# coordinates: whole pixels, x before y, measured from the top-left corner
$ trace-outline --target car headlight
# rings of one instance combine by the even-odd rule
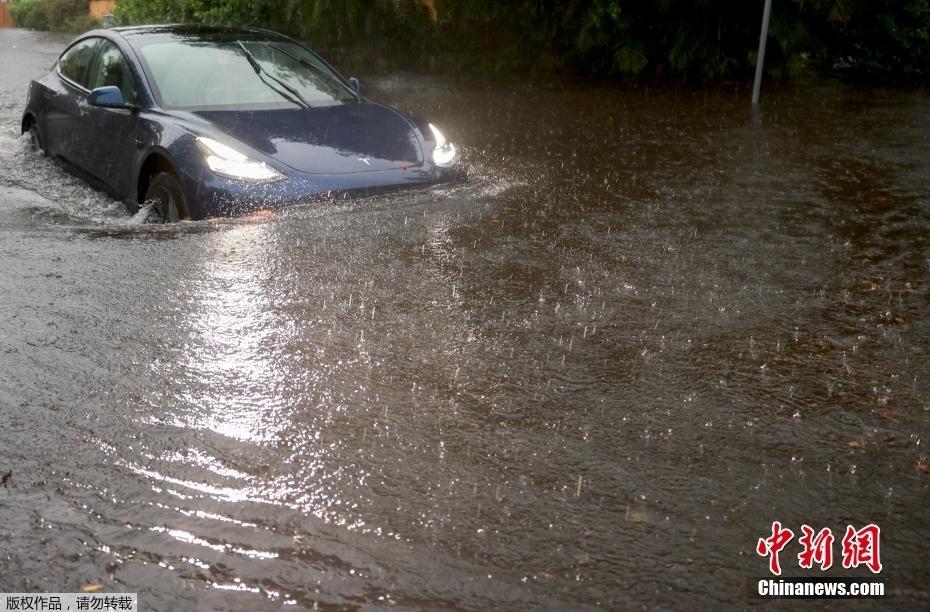
[[[436,145],[433,151],[433,161],[438,166],[447,166],[454,162],[456,157],[456,149],[454,145],[446,139],[440,131],[432,124],[428,125],[436,141]]]
[[[238,180],[257,182],[266,182],[284,179],[283,175],[273,168],[264,163],[253,160],[229,146],[209,138],[199,136],[196,141],[210,170],[221,176]]]

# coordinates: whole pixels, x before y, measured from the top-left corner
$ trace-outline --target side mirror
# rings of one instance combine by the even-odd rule
[[[356,92],[360,95],[365,95],[366,89],[364,85],[358,78],[354,77],[350,77],[348,80],[349,83]]]
[[[127,108],[127,105],[120,89],[115,86],[106,86],[96,88],[89,94],[87,100],[89,105],[109,108]]]

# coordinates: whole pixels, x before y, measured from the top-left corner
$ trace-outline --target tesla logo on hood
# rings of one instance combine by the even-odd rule
[[[371,158],[369,157],[362,157],[358,158],[358,160],[366,165],[370,166],[370,162]]]

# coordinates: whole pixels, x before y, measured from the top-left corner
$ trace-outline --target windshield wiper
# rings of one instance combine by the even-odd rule
[[[312,107],[307,100],[295,89],[282,81],[273,75],[262,69],[260,65],[253,55],[245,46],[242,42],[237,40],[236,42],[243,52],[255,72],[263,82],[284,97],[295,103],[306,108]],[[267,82],[264,77],[270,78],[287,91],[291,95],[287,95],[276,87]]]
[[[330,82],[335,80],[332,76],[327,74],[317,66],[293,53],[274,43],[269,41],[261,41],[267,46],[299,63],[321,77],[325,80]],[[337,83],[356,97],[358,101],[361,101],[361,94],[350,87],[346,87],[343,83],[336,80]]]

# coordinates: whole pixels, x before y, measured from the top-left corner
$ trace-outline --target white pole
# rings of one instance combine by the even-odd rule
[[[752,105],[758,105],[760,94],[766,47],[771,9],[771,0],[765,0],[763,14],[757,58],[755,77],[752,99]]]

